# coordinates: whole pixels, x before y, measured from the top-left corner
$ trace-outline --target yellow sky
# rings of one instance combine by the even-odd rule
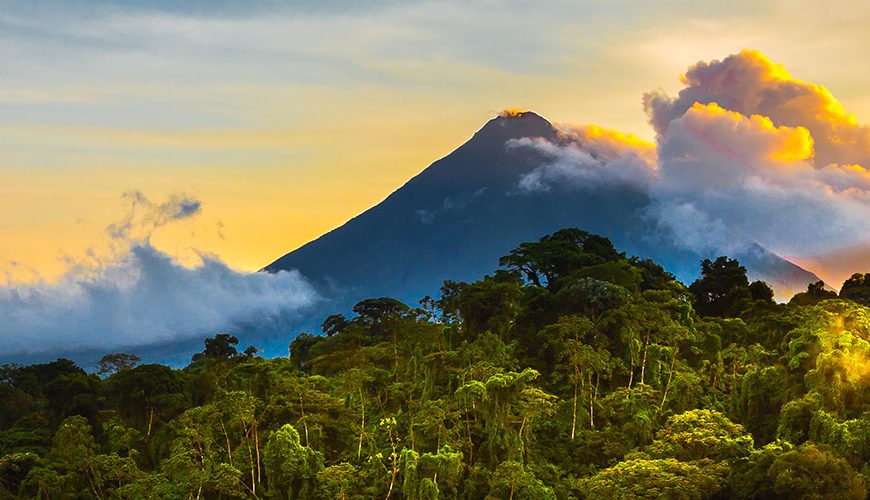
[[[235,268],[254,271],[377,203],[433,161],[451,152],[503,107],[529,108],[556,122],[592,123],[652,138],[640,101],[643,91],[661,88],[672,93],[679,88],[678,74],[698,60],[722,57],[746,47],[759,48],[806,80],[825,84],[858,119],[870,122],[870,68],[863,64],[868,7],[856,2],[766,2],[749,11],[743,1],[697,6],[690,2],[665,2],[657,6],[626,3],[544,2],[410,2],[351,12],[313,11],[234,13],[177,12],[156,2],[153,11],[127,10],[119,4],[94,0],[79,12],[51,2],[0,7],[0,53],[8,63],[0,72],[0,270],[19,280],[55,277],[65,270],[64,256],[77,258],[106,245],[105,228],[125,213],[121,193],[136,189],[157,200],[182,191],[203,201],[202,215],[154,235],[158,247],[183,258],[192,248],[216,254]]]

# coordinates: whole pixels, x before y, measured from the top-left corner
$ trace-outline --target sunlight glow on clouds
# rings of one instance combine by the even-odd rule
[[[681,79],[685,86],[674,99],[658,92],[647,93],[644,97],[645,106],[657,135],[665,135],[670,122],[683,114],[696,103],[716,103],[724,108],[747,116],[758,115],[769,118],[775,125],[807,128],[816,142],[814,160],[818,167],[831,163],[849,163],[870,164],[870,126],[858,124],[855,115],[847,113],[826,87],[794,78],[784,67],[771,61],[759,51],[745,50],[720,61],[702,62],[691,67]]]
[[[554,144],[542,138],[531,139],[525,138],[508,142],[507,148],[533,147],[550,160],[520,179],[518,187],[522,191],[548,191],[551,185],[560,184],[572,185],[580,189],[593,189],[601,185],[637,187],[646,190],[655,172],[655,146],[634,136],[596,126],[566,127],[563,133],[568,142],[564,144]]]
[[[863,165],[870,161],[870,127],[859,124],[824,87],[794,79],[782,66],[775,64],[759,52],[745,50],[723,60],[693,65],[681,80],[685,86],[674,99],[659,92],[645,94],[644,103],[657,136],[657,157],[650,152],[651,146],[642,141],[621,139],[617,133],[590,134],[596,127],[575,128],[567,144],[554,144],[541,140],[520,140],[512,146],[534,146],[552,160],[521,180],[518,187],[528,190],[547,190],[551,184],[573,181],[584,190],[603,184],[628,183],[647,189],[652,201],[646,211],[652,222],[670,233],[678,243],[693,251],[734,254],[756,243],[783,255],[812,255],[825,253],[860,243],[870,236],[870,175]],[[601,149],[602,138],[616,138],[617,148]]]
[[[810,81],[822,82],[859,116],[870,116],[870,66],[864,64],[870,5],[848,0],[690,2],[685,0],[663,2],[546,0],[532,4],[523,0],[413,1],[377,0],[373,2],[255,0],[251,2],[134,0],[0,2],[0,152],[0,270],[13,261],[51,277],[63,274],[58,254],[83,255],[113,214],[117,193],[137,188],[159,197],[180,190],[196,194],[209,208],[203,219],[224,224],[224,239],[200,232],[195,246],[215,253],[233,267],[254,271],[278,256],[330,230],[373,205],[434,160],[457,147],[505,105],[517,105],[559,122],[582,120],[632,132],[647,140],[655,137],[636,98],[658,85],[674,95],[679,89],[673,76],[698,59],[756,46]],[[867,166],[866,151],[845,162],[835,151],[862,148],[861,129],[848,125],[848,112],[836,127],[824,124],[847,146],[818,145],[822,133],[811,123],[785,122],[786,111],[738,109],[717,98],[724,109],[770,117],[776,125],[806,126],[816,142],[816,159]],[[798,88],[809,101],[827,99],[822,91],[769,70],[761,60],[726,63],[757,68],[756,96]],[[189,234],[178,227],[164,229],[152,242],[162,252],[186,244]],[[711,81],[700,69],[688,85],[703,90]],[[854,175],[841,168],[827,173],[848,183]],[[710,93],[727,95],[728,89],[710,89]]]

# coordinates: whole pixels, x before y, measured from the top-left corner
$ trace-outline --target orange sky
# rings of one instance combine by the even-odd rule
[[[93,1],[76,11],[56,1],[0,7],[0,51],[7,62],[0,71],[0,268],[15,281],[57,277],[66,267],[65,257],[82,258],[90,248],[100,252],[107,244],[104,229],[125,213],[121,194],[134,188],[157,200],[181,191],[203,201],[203,212],[194,219],[156,233],[156,246],[187,260],[193,248],[216,254],[237,269],[253,271],[375,204],[431,162],[449,153],[502,108],[531,109],[556,122],[598,124],[653,139],[639,97],[657,86],[673,94],[682,85],[675,77],[691,64],[754,46],[808,80],[825,84],[860,119],[870,121],[870,67],[863,63],[870,9],[862,2],[731,2],[698,6],[690,2],[670,2],[661,6],[583,5],[565,0],[531,4],[510,1],[495,10],[487,2],[385,4],[375,8],[321,10],[233,12],[177,11],[155,1],[152,9],[130,10],[121,3]]]

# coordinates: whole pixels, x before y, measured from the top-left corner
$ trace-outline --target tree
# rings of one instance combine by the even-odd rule
[[[817,304],[821,301],[838,298],[837,293],[826,289],[826,286],[823,280],[808,284],[807,291],[795,294],[789,302],[790,305],[795,305],[808,306]]]
[[[92,435],[92,429],[85,418],[77,415],[64,420],[59,427],[53,439],[52,447],[45,464],[32,468],[23,482],[23,487],[38,496],[51,495],[58,493],[72,494],[81,497],[109,498],[116,488],[134,481],[140,473],[134,461],[128,457],[120,457],[115,454],[107,455],[99,454],[98,446]]]
[[[585,481],[585,493],[589,499],[611,499],[658,498],[697,499],[710,498],[724,487],[727,470],[718,469],[702,463],[685,463],[672,458],[665,459],[634,459],[621,462],[614,466],[601,471]]]
[[[832,299],[838,298],[837,293],[832,290],[828,289],[826,284],[822,280],[808,284],[806,291],[793,296],[789,303],[791,304],[808,306],[809,305],[814,305],[822,301]]]
[[[602,375],[608,376],[610,369],[610,352],[600,346],[596,346],[589,342],[594,326],[587,318],[578,316],[564,316],[556,323],[546,328],[544,334],[548,339],[548,343],[556,349],[560,371],[568,374],[568,378],[573,387],[572,404],[571,441],[576,436],[578,400],[582,398],[587,408],[590,429],[594,427],[594,409]]]
[[[531,439],[531,428],[536,421],[553,413],[555,397],[529,385],[540,375],[537,371],[528,368],[522,372],[500,372],[489,377],[484,381],[472,380],[459,387],[455,393],[466,410],[466,420],[473,417],[468,413],[475,412],[482,421],[485,438],[485,456],[492,463],[499,463],[502,459],[515,460],[522,458]],[[469,442],[473,441],[469,432]]]
[[[121,371],[130,369],[137,365],[142,360],[137,356],[132,354],[122,353],[105,354],[97,363],[98,373],[100,375],[111,375]]]
[[[752,296],[750,290],[745,268],[736,260],[730,259],[724,256],[720,256],[714,261],[705,258],[701,264],[701,277],[689,286],[689,290],[695,298],[695,310],[702,316],[729,317],[736,317],[747,305]]]
[[[865,306],[870,306],[870,273],[861,274],[855,273],[843,283],[840,293],[840,298],[851,300]]]
[[[205,349],[202,353],[205,357],[216,359],[231,359],[239,354],[235,346],[239,343],[239,339],[236,337],[227,333],[220,333],[212,337],[204,340]]]
[[[333,314],[326,317],[322,324],[322,332],[329,337],[342,332],[349,326],[350,322],[341,314]]]
[[[607,240],[571,229],[522,247],[508,268],[470,283],[446,282],[440,299],[416,310],[388,297],[360,301],[351,320],[337,314],[326,318],[323,335],[298,335],[290,346],[289,357],[261,358],[253,347],[239,354],[235,337],[226,333],[208,339],[193,363],[180,370],[157,364],[131,364],[124,353],[107,355],[103,379],[64,359],[31,366],[0,366],[0,499],[281,498],[428,500],[439,498],[539,499],[544,498],[863,498],[870,474],[870,307],[846,298],[771,305],[769,288],[759,281],[749,285],[738,262],[724,258],[708,263],[694,295],[656,264],[617,254]],[[700,297],[717,314],[701,317],[691,307]],[[811,293],[831,297],[819,283]]]
[[[250,345],[243,351],[242,356],[245,360],[249,360],[253,359],[260,350],[254,346]]]
[[[751,298],[754,301],[770,304],[774,304],[774,291],[765,281],[754,281],[749,286],[749,290]]]
[[[664,427],[658,431],[655,441],[644,450],[655,457],[668,457],[687,462],[708,459],[718,462],[748,456],[753,449],[753,439],[739,424],[735,424],[722,414],[716,411],[697,409],[670,417]]]
[[[678,343],[690,334],[681,322],[685,322],[690,310],[687,304],[667,291],[647,291],[609,313],[607,322],[618,326],[621,339],[625,345],[625,349],[629,366],[629,378],[627,386],[630,390],[634,385],[636,369],[639,369],[639,384],[647,383],[646,373],[649,364],[660,367],[665,363],[670,364],[672,373],[676,358]],[[653,359],[651,363],[648,358],[651,352],[662,354],[667,350],[671,355],[671,360]]]
[[[185,407],[190,404],[189,395],[185,393],[185,381],[180,373],[165,366],[154,364],[146,364],[116,373],[104,381],[105,393],[116,410],[147,438],[151,436],[155,430],[182,413]]]
[[[289,358],[297,369],[305,369],[306,364],[309,359],[311,348],[321,342],[324,338],[303,332],[300,332],[289,345]]]
[[[13,453],[0,456],[0,497],[5,498],[14,498],[18,493],[22,482],[29,473],[39,462],[39,457],[36,453],[25,452],[21,453]]]
[[[299,434],[291,424],[285,424],[271,435],[265,449],[264,460],[269,481],[269,490],[271,495],[281,498],[304,498],[312,496],[315,486],[315,479],[323,467],[323,459],[319,453],[301,444]]]
[[[513,325],[521,309],[521,303],[523,296],[523,291],[516,281],[502,279],[487,276],[482,280],[469,284],[463,284],[454,288],[450,301],[444,305],[462,322],[462,332],[470,340],[483,333],[489,331],[500,336],[505,336]]]
[[[550,499],[555,500],[556,497],[552,489],[546,486],[524,467],[522,463],[514,461],[506,461],[498,465],[492,476],[490,492],[486,499],[506,499],[541,500]]]
[[[614,248],[609,239],[574,228],[561,230],[541,238],[537,243],[523,243],[499,260],[499,265],[511,271],[519,272],[530,282],[537,286],[555,290],[557,286],[557,280],[580,268],[617,260],[622,257]]]
[[[773,490],[779,498],[808,498],[813,499],[832,498],[861,500],[866,498],[867,490],[862,478],[846,461],[817,446],[810,444],[804,444],[798,448],[784,453],[775,459],[768,472],[768,476],[773,486]]]
[[[359,302],[353,306],[353,312],[357,314],[357,319],[365,324],[376,327],[386,320],[391,318],[395,318],[411,310],[408,306],[400,301],[392,298],[382,297],[383,298],[367,299]]]
[[[318,472],[316,477],[318,485],[319,498],[326,500],[345,500],[348,495],[348,491],[353,489],[359,475],[358,469],[350,463],[345,462],[327,467]]]

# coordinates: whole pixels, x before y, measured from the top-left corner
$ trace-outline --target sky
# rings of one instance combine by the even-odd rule
[[[865,65],[870,3],[850,1],[663,1],[489,0],[405,1],[153,0],[0,1],[0,289],[0,362],[45,359],[65,353],[136,349],[195,341],[218,330],[281,332],[330,302],[297,272],[254,273],[267,264],[373,206],[434,161],[450,153],[503,109],[533,110],[577,140],[564,145],[519,138],[505,147],[537,148],[547,161],[519,180],[516,190],[548,190],[553,183],[585,189],[602,184],[630,183],[643,188],[651,200],[643,219],[682,247],[702,253],[741,251],[735,246],[755,241],[811,270],[835,286],[870,259],[870,65]]]
[[[723,58],[746,48],[759,50],[801,79],[823,85],[862,123],[870,121],[870,66],[864,64],[870,3],[841,1],[703,2],[453,1],[312,1],[194,2],[81,0],[68,2],[0,0],[0,240],[0,279],[20,284],[61,278],[72,264],[112,253],[113,238],[105,230],[130,210],[132,191],[156,201],[184,195],[200,203],[196,215],[148,233],[148,244],[185,263],[208,253],[236,271],[254,271],[374,205],[434,160],[451,152],[504,107],[530,109],[557,123],[599,125],[655,139],[641,97],[656,88],[674,96],[683,86],[678,77],[696,62]]]

